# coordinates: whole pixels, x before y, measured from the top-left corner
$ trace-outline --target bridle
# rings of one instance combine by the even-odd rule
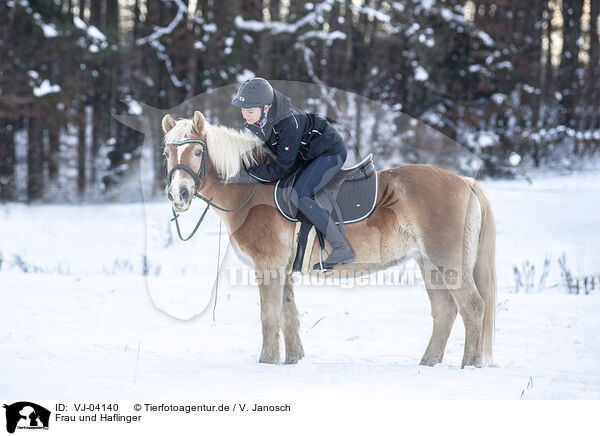
[[[195,189],[198,190],[204,176],[205,170],[205,159],[204,152],[206,148],[206,144],[204,141],[193,139],[188,139],[183,141],[178,142],[166,143],[165,146],[180,146],[195,143],[201,144],[203,146],[202,149],[200,169],[198,173],[195,173],[189,166],[182,164],[176,164],[169,170],[168,175],[168,183],[171,183],[172,176],[174,171],[178,170],[182,170],[186,172],[191,176],[194,181],[195,185]]]
[[[173,217],[170,221],[175,221],[178,235],[182,241],[187,241],[192,238],[198,229],[210,207],[211,206],[224,212],[233,212],[241,209],[249,203],[255,194],[258,186],[258,182],[254,183],[253,189],[250,195],[242,205],[232,209],[226,209],[217,205],[212,202],[213,198],[208,199],[197,192],[201,185],[206,172],[206,150],[207,146],[204,141],[197,139],[187,139],[182,141],[166,143],[165,146],[179,146],[196,143],[202,145],[200,168],[197,174],[190,167],[184,164],[176,164],[172,166],[167,175],[169,185],[170,185],[173,173],[177,170],[182,170],[189,174],[194,181],[195,187],[194,196],[199,198],[207,203],[206,207],[199,219],[195,227],[189,236],[185,238],[182,237],[178,220],[179,215],[175,211],[172,206]]]

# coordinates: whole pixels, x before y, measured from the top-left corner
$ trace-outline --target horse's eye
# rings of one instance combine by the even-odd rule
[[[201,149],[197,149],[194,154],[196,155],[194,156],[200,157],[202,155],[202,151]]]

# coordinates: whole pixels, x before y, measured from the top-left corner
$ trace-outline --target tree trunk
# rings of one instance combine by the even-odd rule
[[[101,28],[103,20],[102,19],[102,0],[90,0],[90,23],[96,27]]]
[[[43,162],[44,147],[43,146],[43,138],[40,119],[33,117],[29,118],[28,135],[28,142],[27,161],[28,165],[27,196],[29,202],[41,198],[42,196],[44,185]]]
[[[83,101],[79,101],[78,122],[78,138],[77,153],[78,157],[77,162],[77,183],[79,199],[83,201],[86,188],[86,159],[87,155],[86,136],[86,116],[85,105]]]
[[[600,19],[600,2],[596,0],[590,0],[590,37],[589,60],[587,71],[587,85],[588,109],[590,116],[589,129],[594,130],[600,129],[600,115],[598,109],[600,102],[600,43],[597,25]],[[593,152],[597,151],[600,146],[596,140]]]
[[[15,160],[16,156],[15,152],[14,133],[15,128],[13,120],[3,119],[0,123],[0,201],[11,201],[15,199],[15,187],[16,183],[15,178]]]
[[[358,163],[361,159],[361,151],[362,125],[362,114],[363,98],[359,95],[355,95],[356,104],[355,125],[355,159]]]
[[[79,17],[81,20],[85,20],[85,10],[90,0],[79,0]]]
[[[581,28],[580,23],[582,14],[583,0],[562,0],[563,29],[563,47],[560,65],[558,73],[559,79],[559,84],[562,94],[561,104],[563,109],[562,110],[561,123],[566,126],[575,126],[576,118],[575,110],[577,91],[579,85],[576,71],[579,65],[577,40],[579,39],[581,32]]]
[[[48,171],[49,179],[54,181],[57,178],[59,169],[59,127],[53,125],[48,128],[49,135],[48,136],[49,140],[48,157]]]

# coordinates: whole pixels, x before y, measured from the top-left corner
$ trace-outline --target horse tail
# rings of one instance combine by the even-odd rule
[[[482,362],[483,366],[491,366],[493,362],[492,348],[495,328],[496,273],[495,270],[495,254],[496,232],[495,221],[492,213],[491,206],[480,184],[475,181],[472,185],[472,189],[479,200],[482,214],[476,262],[473,273],[475,283],[479,293],[485,303],[485,308],[480,343],[482,354]]]

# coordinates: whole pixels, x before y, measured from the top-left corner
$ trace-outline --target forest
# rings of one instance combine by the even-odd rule
[[[319,0],[313,1],[259,0],[1,0],[0,5],[0,202],[98,202],[132,198],[127,178],[139,173],[144,135],[119,122],[114,114],[136,115],[136,102],[166,111],[211,90],[238,84],[245,78],[259,76],[270,80],[301,82],[340,90],[383,105],[411,119],[418,120],[468,150],[482,161],[480,176],[511,177],[529,168],[582,169],[596,160],[600,146],[600,42],[599,38],[600,2],[591,0],[401,0]],[[412,152],[409,138],[402,148],[377,136],[381,126],[361,113],[361,104],[356,104],[346,129],[355,157],[374,151],[385,163],[431,162],[424,153]],[[293,101],[297,107],[314,107],[330,116],[335,111],[336,101]],[[164,173],[152,178],[158,193],[164,186]],[[161,166],[159,150],[153,157],[157,170]]]

